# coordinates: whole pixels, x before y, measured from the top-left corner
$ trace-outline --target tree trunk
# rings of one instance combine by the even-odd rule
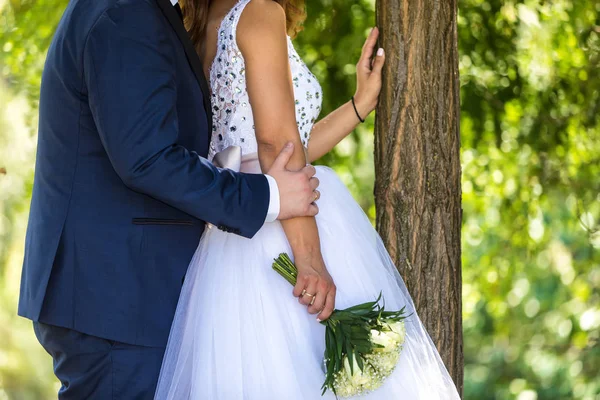
[[[459,89],[457,35],[457,0],[377,0],[377,24],[381,30],[380,45],[386,52],[383,88],[377,112],[375,143],[375,197],[377,212],[377,228],[415,301],[418,312],[443,359],[461,394],[463,383],[462,326],[461,313],[461,189],[460,184]]]

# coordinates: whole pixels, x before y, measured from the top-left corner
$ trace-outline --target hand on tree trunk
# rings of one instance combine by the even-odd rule
[[[360,116],[363,120],[374,110],[377,104],[382,85],[382,70],[385,60],[385,53],[382,47],[375,51],[379,35],[379,31],[376,26],[372,30],[363,47],[361,56],[356,66],[357,84],[357,89],[354,98],[357,110]]]

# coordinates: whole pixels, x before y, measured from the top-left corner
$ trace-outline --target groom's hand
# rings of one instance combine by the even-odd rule
[[[287,165],[294,152],[294,147],[293,143],[288,143],[277,157],[267,173],[276,180],[279,191],[280,199],[280,211],[278,219],[283,220],[298,217],[315,216],[318,212],[318,208],[314,202],[318,199],[320,195],[317,189],[319,182],[315,175],[316,171],[313,166],[308,165],[299,171],[288,171]]]

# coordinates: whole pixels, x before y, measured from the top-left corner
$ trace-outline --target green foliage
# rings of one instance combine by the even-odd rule
[[[594,399],[600,394],[600,352],[598,345],[600,322],[600,237],[598,230],[600,211],[600,131],[598,118],[600,78],[597,73],[600,59],[599,5],[590,2],[568,1],[488,1],[466,0],[461,3],[459,23],[459,41],[461,48],[464,228],[463,241],[466,380],[465,393],[474,398],[493,398]]]
[[[459,5],[459,33],[462,116],[461,125],[463,177],[463,287],[464,343],[466,366],[465,399],[600,399],[600,352],[598,344],[600,333],[600,131],[600,5],[597,1],[565,0],[462,0]],[[44,53],[67,0],[0,0],[0,166],[6,166],[8,174],[0,177],[0,399],[50,399],[56,387],[48,357],[35,341],[29,323],[15,316],[23,238],[32,178],[35,112]],[[325,88],[324,113],[347,101],[355,90],[354,69],[363,41],[374,20],[374,0],[307,0],[309,19],[295,44]],[[335,167],[361,204],[373,218],[372,117],[321,162]]]
[[[349,100],[354,95],[356,87],[355,72],[355,65],[360,57],[362,45],[374,23],[374,0],[364,0],[349,2],[345,0],[307,0],[309,17],[305,24],[305,30],[301,32],[295,41],[296,47],[323,87],[324,94],[322,115],[325,115]],[[346,185],[351,189],[356,199],[374,220],[375,214],[373,195],[374,176],[373,161],[373,117],[369,117],[366,122],[358,127],[355,132],[322,159],[319,163],[334,166]]]
[[[29,108],[27,102],[22,99],[9,101],[7,92],[0,83],[0,165],[6,169],[7,175],[0,175],[0,399],[28,399],[35,400],[49,397],[48,393],[55,391],[50,360],[36,342],[30,322],[16,317],[16,303],[19,293],[19,276],[23,251],[23,238],[33,176],[33,160],[35,152],[35,141],[27,127],[29,120],[26,115]]]

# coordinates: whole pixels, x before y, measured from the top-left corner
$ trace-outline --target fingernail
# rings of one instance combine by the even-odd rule
[[[291,148],[293,147],[293,143],[292,142],[288,142],[285,147],[287,148]]]
[[[383,48],[379,48],[377,52],[377,56],[383,56],[384,54],[384,50]]]
[[[316,319],[318,322],[322,322],[322,320],[318,318]]]

